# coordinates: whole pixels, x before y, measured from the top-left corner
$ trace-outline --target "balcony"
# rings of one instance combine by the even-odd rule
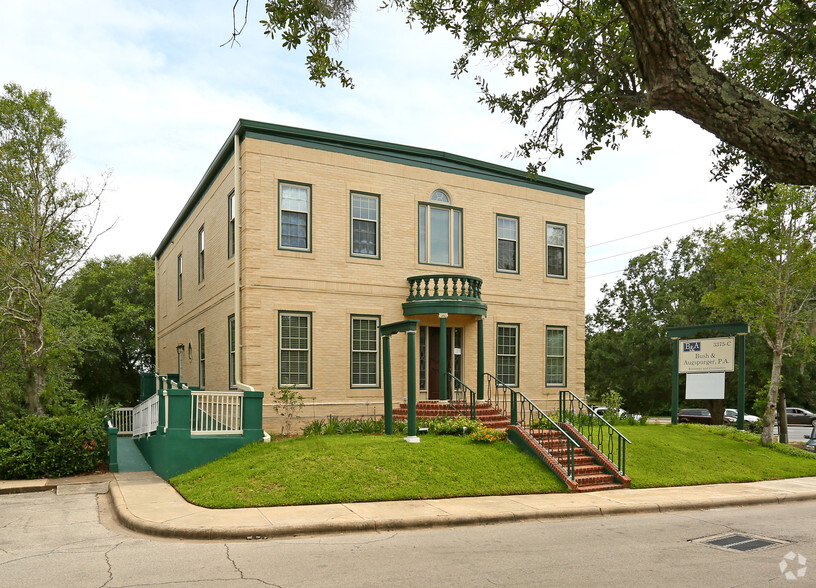
[[[481,292],[482,280],[476,277],[464,275],[439,274],[408,277],[409,293],[406,301],[403,305],[403,312],[405,316],[446,313],[486,316],[487,305],[481,300]]]

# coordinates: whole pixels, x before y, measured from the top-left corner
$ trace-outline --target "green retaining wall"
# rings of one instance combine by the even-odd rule
[[[154,472],[166,480],[231,453],[250,443],[261,440],[264,434],[262,428],[262,413],[263,391],[245,391],[243,402],[243,434],[235,435],[191,435],[191,422],[192,397],[189,389],[171,389],[160,391],[159,413],[159,427],[155,433],[135,439],[136,445],[152,468]],[[165,394],[169,410],[169,422],[165,418]]]

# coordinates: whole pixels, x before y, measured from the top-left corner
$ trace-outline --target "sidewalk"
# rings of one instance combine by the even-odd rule
[[[816,499],[816,477],[744,483],[644,489],[625,489],[582,494],[544,494],[297,506],[230,509],[208,509],[189,504],[168,484],[153,472],[132,472],[78,477],[58,480],[0,481],[0,493],[53,490],[68,492],[70,487],[79,484],[100,484],[108,482],[115,514],[120,523],[131,530],[155,536],[194,539],[262,539],[310,535],[458,526],[506,522],[624,514],[664,512],[762,504],[776,504]]]

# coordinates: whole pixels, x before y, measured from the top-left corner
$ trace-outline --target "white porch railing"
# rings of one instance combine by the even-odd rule
[[[191,431],[191,435],[243,434],[243,391],[222,392],[202,391],[191,391]]]
[[[135,437],[155,432],[158,428],[159,416],[159,395],[155,394],[138,405],[133,410],[133,436]]]
[[[133,416],[134,408],[121,407],[123,408],[116,408],[113,412],[111,420],[113,426],[117,428],[119,435],[132,435],[133,431]]]

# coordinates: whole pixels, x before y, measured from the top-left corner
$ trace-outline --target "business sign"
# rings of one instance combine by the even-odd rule
[[[723,372],[734,372],[734,356],[735,342],[734,338],[709,338],[707,339],[685,340],[679,341],[678,371],[685,374]]]

